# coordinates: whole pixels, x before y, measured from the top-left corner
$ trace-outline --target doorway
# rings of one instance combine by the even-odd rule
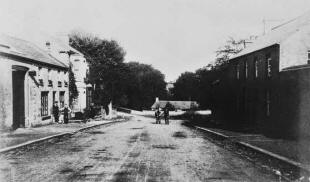
[[[13,99],[13,126],[12,124],[13,129],[16,129],[20,127],[25,127],[25,95],[24,90],[25,74],[27,70],[27,68],[17,66],[13,66],[12,69],[12,73]]]

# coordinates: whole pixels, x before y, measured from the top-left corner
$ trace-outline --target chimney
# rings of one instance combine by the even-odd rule
[[[155,102],[159,102],[159,98],[157,97],[156,96]]]
[[[51,43],[48,41],[46,41],[46,47],[49,54],[51,51]]]

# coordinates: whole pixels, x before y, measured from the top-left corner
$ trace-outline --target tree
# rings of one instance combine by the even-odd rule
[[[225,45],[219,48],[216,52],[216,58],[215,62],[213,66],[213,68],[218,68],[227,63],[227,62],[230,58],[232,55],[236,55],[237,54],[241,51],[242,51],[245,46],[246,42],[246,40],[244,39],[236,40],[231,37],[229,37],[229,40],[227,40]]]
[[[73,32],[70,36],[70,45],[84,54],[90,66],[89,78],[88,79],[91,84],[95,86],[94,100],[96,101],[96,104],[106,106],[113,100],[113,104],[123,104],[122,102],[126,101],[125,97],[126,83],[128,78],[125,73],[128,71],[127,67],[124,63],[124,57],[126,53],[123,48],[119,45],[117,41],[111,40],[102,39],[93,35],[79,32]]]
[[[149,109],[154,102],[155,97],[158,97],[162,99],[165,99],[167,95],[165,79],[164,75],[158,70],[153,68],[151,65],[143,64],[136,62],[129,62],[127,65],[129,69],[129,74],[130,78],[127,92],[128,100],[128,107],[140,110],[145,109]]]
[[[69,105],[72,106],[74,99],[76,99],[78,97],[79,93],[77,89],[75,76],[72,70],[72,63],[69,63],[69,68],[68,72],[69,76]]]
[[[236,40],[230,37],[226,42],[224,46],[220,47],[216,52],[216,58],[213,64],[208,64],[208,65],[193,72],[185,72],[181,74],[174,85],[173,94],[174,99],[181,100],[195,100],[199,102],[200,108],[207,109],[211,109],[214,101],[212,90],[214,86],[218,83],[222,76],[223,72],[222,70],[226,67],[230,58],[234,55],[238,54],[244,48],[246,43],[249,43],[249,41],[244,39]]]
[[[179,76],[174,85],[174,87],[172,91],[174,96],[174,99],[177,100],[193,100],[197,101],[198,97],[197,96],[199,83],[199,79],[195,73],[191,72],[184,72]]]

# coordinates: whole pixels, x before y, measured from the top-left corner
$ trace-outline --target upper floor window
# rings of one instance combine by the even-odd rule
[[[308,64],[310,64],[310,50],[308,50]]]
[[[256,56],[254,59],[254,77],[255,79],[258,78],[258,59]]]
[[[38,67],[38,77],[41,77],[42,75],[42,67]]]
[[[240,67],[238,63],[236,66],[236,78],[239,79],[240,79]]]
[[[272,76],[272,67],[271,63],[272,59],[270,54],[267,54],[266,57],[266,77],[269,78]]]
[[[244,67],[245,75],[245,79],[249,78],[248,77],[248,64],[247,60],[245,60],[244,65],[245,69]]]
[[[48,80],[51,80],[52,76],[52,72],[51,69],[48,69]]]
[[[73,60],[76,62],[77,62],[80,60],[78,59]]]

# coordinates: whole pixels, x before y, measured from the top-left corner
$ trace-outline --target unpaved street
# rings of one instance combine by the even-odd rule
[[[182,121],[172,121],[170,125],[156,125],[154,119],[137,116],[126,122],[101,127],[78,133],[70,137],[58,139],[26,149],[12,152],[1,156],[0,167],[1,177],[1,181],[54,181],[164,181],[269,181],[277,181],[276,177],[258,168],[252,163],[231,152],[224,149],[212,143],[204,137],[203,133],[198,131],[193,130],[181,125]]]

